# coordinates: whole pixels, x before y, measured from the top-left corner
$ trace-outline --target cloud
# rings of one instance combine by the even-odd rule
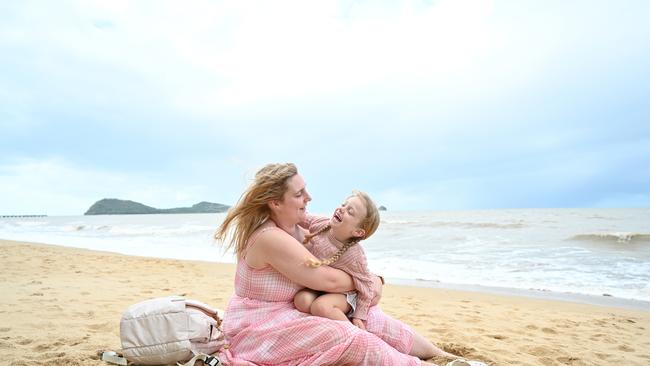
[[[59,205],[72,204],[65,212],[85,210],[88,204],[75,203],[75,189],[91,202],[108,195],[141,195],[149,204],[167,208],[183,198],[233,203],[255,169],[272,160],[297,162],[315,194],[314,209],[329,208],[355,188],[368,191],[392,208],[435,208],[593,205],[617,194],[634,196],[647,194],[647,147],[649,109],[647,105],[650,30],[643,16],[647,3],[509,3],[449,0],[433,2],[195,2],[183,5],[174,2],[72,1],[34,6],[11,2],[0,13],[0,150],[3,157],[3,180],[16,183],[10,191],[28,201],[29,194],[19,192],[21,185],[42,195],[41,202],[60,195]],[[39,169],[64,183],[55,188],[37,184]],[[121,178],[120,184],[101,183]]]
[[[381,82],[400,80],[450,79],[468,64],[476,65],[480,55],[489,46],[490,28],[486,23],[491,11],[491,1],[473,1],[467,9],[450,0],[414,11],[408,6],[399,7],[395,16],[364,17],[356,14],[344,16],[344,5],[297,2],[246,2],[236,5],[230,4],[198,3],[179,5],[172,2],[151,8],[141,3],[118,2],[70,2],[67,8],[59,5],[38,9],[15,6],[12,10],[14,22],[6,27],[16,36],[3,38],[11,47],[28,54],[22,60],[31,60],[31,68],[54,77],[54,87],[84,86],[84,92],[74,96],[87,102],[103,95],[101,88],[116,90],[139,99],[153,91],[166,102],[194,113],[206,108],[212,116],[219,108],[272,100],[333,95],[341,91],[359,89]],[[46,57],[33,53],[36,45]],[[36,25],[27,28],[22,25],[26,22]]]

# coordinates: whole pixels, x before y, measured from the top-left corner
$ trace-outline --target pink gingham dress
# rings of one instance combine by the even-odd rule
[[[302,287],[288,279],[271,267],[256,270],[248,265],[243,257],[238,261],[235,282],[235,293],[228,304],[222,326],[230,347],[221,350],[218,356],[227,365],[265,366],[270,365],[363,365],[376,366],[421,365],[420,359],[404,354],[411,349],[413,342],[413,332],[408,326],[386,315],[375,305],[368,310],[367,327],[374,332],[363,331],[349,322],[332,320],[303,313],[294,308],[293,297]],[[248,247],[254,245],[258,235],[267,230],[281,230],[269,220],[251,236]],[[382,334],[384,341],[374,334]]]

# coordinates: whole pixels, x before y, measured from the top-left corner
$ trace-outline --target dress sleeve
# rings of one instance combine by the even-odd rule
[[[373,274],[370,273],[367,267],[367,260],[362,248],[358,245],[355,245],[352,249],[354,248],[354,255],[350,264],[348,273],[352,276],[353,282],[357,292],[357,298],[356,309],[352,315],[353,318],[357,318],[362,320],[366,320],[368,311],[372,300],[375,296]]]
[[[308,231],[309,234],[313,234],[322,228],[329,223],[329,218],[321,216],[307,215],[306,220],[302,222],[298,225],[300,226]],[[314,240],[312,240],[307,243],[303,243],[308,250],[314,254],[312,250],[314,244]]]

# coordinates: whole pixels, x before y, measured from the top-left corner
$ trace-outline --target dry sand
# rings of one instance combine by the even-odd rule
[[[176,294],[184,295],[224,309],[233,289],[234,265],[137,257],[56,246],[0,240],[1,269],[0,278],[0,365],[109,365],[99,360],[98,350],[119,350],[119,321],[122,311],[132,304],[148,298]],[[572,303],[449,290],[386,285],[381,305],[385,312],[406,322],[448,351],[459,353],[469,358],[482,360],[490,365],[650,365],[650,312]]]

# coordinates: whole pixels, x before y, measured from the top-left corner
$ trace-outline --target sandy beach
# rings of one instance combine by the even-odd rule
[[[0,240],[0,253],[3,262],[0,278],[0,365],[108,365],[98,359],[98,350],[119,350],[119,321],[121,314],[129,305],[148,298],[176,294],[197,299],[219,308],[224,308],[233,290],[234,265],[135,257],[109,253],[49,245]],[[448,351],[496,365],[650,365],[650,312],[592,305],[450,290],[389,285],[385,287],[381,306],[385,312],[406,322]]]

